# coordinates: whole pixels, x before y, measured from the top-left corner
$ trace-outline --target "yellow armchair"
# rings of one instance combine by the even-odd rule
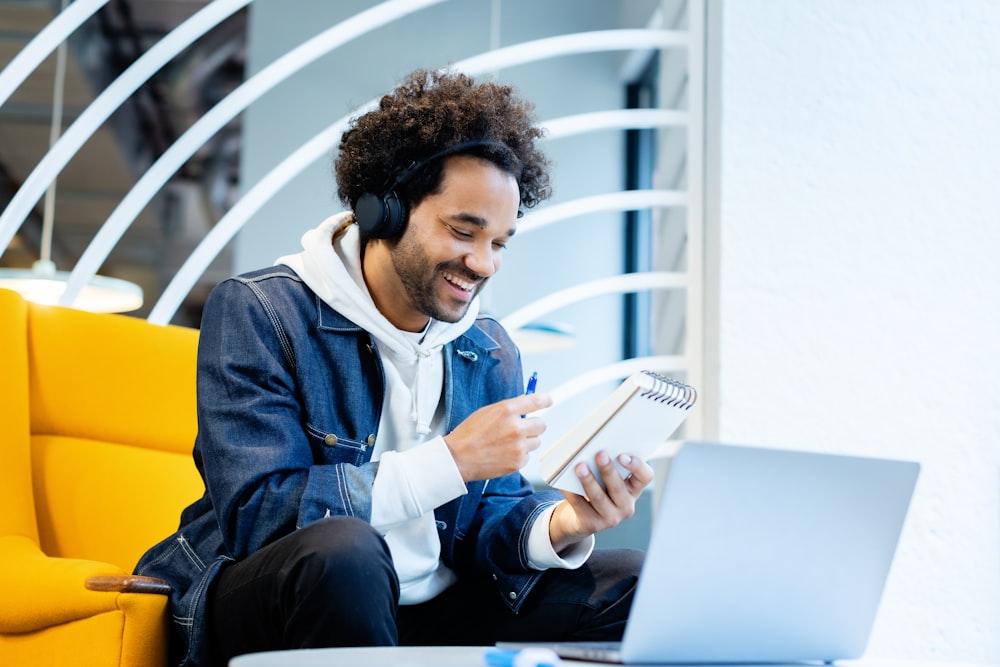
[[[0,665],[155,666],[166,664],[167,604],[163,583],[129,575],[144,550],[175,530],[180,511],[204,491],[190,454],[196,430],[195,393],[197,331],[180,327],[163,327],[133,318],[30,304],[13,292],[0,289]]]

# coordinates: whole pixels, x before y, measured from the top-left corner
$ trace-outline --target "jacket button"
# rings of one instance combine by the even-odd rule
[[[366,441],[369,446],[374,445],[376,440],[376,436],[374,434],[370,434],[367,438]]]
[[[337,444],[338,440],[337,436],[333,434],[327,434],[324,439],[324,444],[327,446],[334,446]]]
[[[511,600],[515,600],[517,597],[517,596],[516,592],[513,592],[513,591],[509,593],[509,597]]]
[[[495,573],[491,575],[493,580],[496,581],[499,579]]]

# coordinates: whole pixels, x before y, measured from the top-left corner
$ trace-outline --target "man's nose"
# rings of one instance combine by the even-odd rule
[[[495,274],[500,265],[500,253],[494,248],[492,243],[478,245],[465,256],[465,263],[467,268],[471,271],[484,278],[488,278]]]

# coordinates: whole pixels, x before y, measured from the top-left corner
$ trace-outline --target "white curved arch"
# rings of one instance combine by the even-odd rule
[[[658,49],[674,47],[685,47],[690,43],[687,32],[653,29],[620,29],[616,30],[595,31],[562,35],[509,46],[468,58],[456,66],[464,71],[481,73],[524,64],[552,57],[579,53],[615,50]]]
[[[527,215],[518,228],[518,233],[522,234],[565,219],[596,212],[616,210],[621,211],[674,206],[686,206],[688,201],[688,194],[682,191],[662,190],[627,190],[581,198],[550,206]]]
[[[182,265],[163,292],[147,318],[151,322],[158,324],[167,324],[197,280],[216,256],[257,210],[306,167],[317,159],[337,141],[347,126],[347,120],[341,119],[313,138],[283,160],[243,195],[203,238]],[[363,111],[372,107],[374,103],[370,102],[357,111]]]
[[[71,305],[88,278],[95,274],[114,246],[139,214],[176,171],[214,134],[256,99],[306,65],[343,44],[387,23],[442,0],[390,0],[357,14],[323,32],[284,55],[238,87],[200,118],[155,161],[116,207],[87,247],[72,271],[70,281],[60,303],[64,305]]]
[[[664,373],[676,372],[685,369],[685,361],[683,357],[678,355],[663,355],[657,356],[636,357],[599,367],[579,374],[567,380],[550,391],[555,407],[576,395],[601,384],[616,380],[621,380],[635,372],[649,370]]]
[[[515,330],[549,313],[571,304],[605,294],[622,293],[659,289],[683,288],[687,285],[687,275],[679,272],[642,272],[621,274],[578,284],[549,294],[518,309],[500,319],[500,323],[509,331]]]
[[[90,243],[73,270],[60,304],[71,305],[88,278],[95,274],[114,246],[146,205],[187,158],[204,142],[196,135],[209,129],[212,123],[219,123],[217,129],[266,90],[262,86],[260,90],[245,88],[227,111],[214,114],[201,125],[191,128],[154,163],[115,209]],[[672,45],[687,38],[684,34],[665,30],[607,30],[575,35],[562,35],[516,45],[460,61],[455,67],[473,74],[481,66],[490,71],[536,59],[589,51],[611,50],[656,45]],[[424,0],[418,5],[409,0],[400,9],[392,8],[386,10],[385,15],[356,16],[343,23],[351,25],[336,36],[344,41],[352,38],[352,31],[363,30],[354,36],[436,0]],[[272,86],[334,47],[324,49],[321,40],[308,41],[309,49],[296,49],[275,71]],[[367,15],[384,6],[380,6],[361,14]],[[403,0],[384,4],[399,5]],[[237,94],[235,90],[223,102]],[[476,64],[475,68],[468,67],[469,62]]]
[[[183,299],[211,261],[246,222],[254,209],[241,205],[243,199],[251,198],[256,207],[267,201],[289,181],[335,144],[350,118],[374,106],[378,100],[372,100],[334,123],[311,139],[273,168],[247,191],[241,199],[220,220],[199,244],[168,285],[150,314],[149,321],[164,324],[170,320]],[[677,32],[661,30],[623,30],[589,32],[598,43],[589,45],[580,39],[551,38],[516,45],[547,57],[576,53],[580,51],[635,48],[638,33],[644,33],[641,41],[646,47],[674,43]],[[88,247],[72,272],[63,304],[75,297],[71,290],[78,289],[98,268],[127,227],[153,196],[150,192],[144,202],[137,197],[130,201],[129,211],[124,210],[125,199],[116,209]],[[506,60],[477,56],[455,64],[455,69],[474,75],[482,73],[467,66],[468,62],[475,61],[490,71],[509,66]],[[513,46],[486,55],[502,53],[513,62],[522,62],[523,56]],[[557,51],[554,47],[560,45],[565,50]],[[544,48],[535,48],[542,41]],[[155,163],[146,176],[156,168]]]
[[[95,99],[58,140],[34,168],[0,215],[0,255],[50,184],[83,145],[121,104],[167,62],[209,30],[250,2],[252,0],[214,0],[187,19],[153,46],[130,66]],[[67,296],[73,287],[72,279],[66,291]],[[87,280],[83,280],[77,288],[77,294]]]
[[[650,128],[686,125],[689,121],[689,114],[685,111],[658,109],[620,109],[585,113],[562,117],[541,125],[547,140],[558,139],[584,132],[606,129],[646,129]]]
[[[4,104],[14,92],[41,63],[85,21],[109,1],[107,0],[75,0],[56,16],[18,52],[15,56],[0,73],[0,107]],[[0,250],[6,246],[0,243]]]

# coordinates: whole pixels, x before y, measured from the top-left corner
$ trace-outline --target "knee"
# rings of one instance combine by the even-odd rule
[[[301,591],[321,592],[339,597],[353,595],[355,587],[369,592],[384,584],[390,592],[399,589],[389,548],[380,534],[366,522],[350,517],[330,517],[296,530],[296,546],[286,562],[285,569],[296,582],[296,588]]]
[[[600,599],[611,600],[631,599],[634,593],[644,561],[645,554],[641,551],[630,549],[595,550],[587,563],[587,567],[592,575],[595,583],[595,592]]]
[[[619,578],[638,577],[644,562],[645,552],[640,550],[621,548],[595,550],[587,564],[593,569],[604,573],[608,576]]]
[[[370,645],[391,645],[395,643],[395,616],[398,606],[399,586],[389,549],[384,539],[367,523],[350,517],[331,517],[302,528],[289,536],[294,542],[284,555],[277,607],[283,634],[280,644],[284,647],[304,647]]]
[[[389,555],[388,547],[377,531],[367,522],[352,517],[338,516],[326,518],[298,529],[295,534],[300,551],[310,554],[319,553],[335,558],[350,558],[360,553],[372,555]]]
[[[630,549],[617,549],[616,559],[619,561],[622,572],[638,576],[643,566],[645,558],[645,552],[640,550]]]

